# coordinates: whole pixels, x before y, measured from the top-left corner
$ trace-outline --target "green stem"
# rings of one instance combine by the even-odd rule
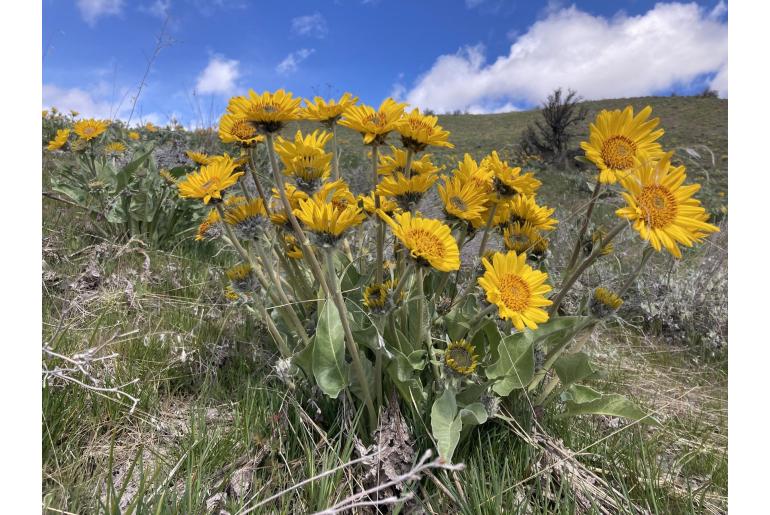
[[[582,242],[590,222],[593,210],[599,195],[600,190],[602,185],[599,181],[597,175],[597,181],[590,201],[587,207],[586,213],[571,255],[568,264],[565,269],[565,273],[568,273],[576,263],[580,253],[580,249],[582,248]]]
[[[339,155],[337,137],[337,128],[336,130],[337,123],[331,123],[332,137],[332,142],[333,160],[332,162],[333,180],[337,181],[340,177],[339,168]]]
[[[486,247],[489,235],[495,214],[498,206],[498,202],[495,202],[490,210],[488,218],[485,227],[478,253],[479,258],[483,257]]]
[[[384,222],[381,217],[377,214],[381,206],[380,197],[377,188],[379,181],[377,167],[378,169],[378,144],[372,144],[372,169],[373,191],[375,207],[375,214],[377,222],[376,257],[375,255],[375,283],[381,284],[383,280],[383,271],[384,239],[385,235],[384,226]]]
[[[274,340],[283,358],[287,358],[291,357],[291,353],[283,337],[273,321],[270,315],[262,302],[255,302],[262,317],[267,327],[269,332]]]
[[[269,198],[266,194],[258,178],[256,167],[256,161],[254,157],[254,152],[255,154],[257,148],[253,147],[248,150],[249,161],[249,165],[248,167],[253,181],[254,181],[258,194],[263,201],[267,214],[269,217],[271,213],[270,211]]]
[[[549,309],[549,316],[553,316],[557,311],[566,294],[571,288],[580,276],[600,255],[603,248],[627,226],[627,221],[621,220],[615,225],[598,245],[594,245],[591,253],[574,271],[564,282]]]
[[[413,161],[414,155],[413,150],[409,149],[407,149],[406,164],[405,162],[404,170],[404,174],[406,178],[410,178],[411,176],[411,166]]]
[[[647,246],[644,251],[641,259],[636,269],[632,272],[618,291],[617,293],[618,297],[622,297],[627,291],[633,283],[649,259],[653,255],[654,250],[651,246]]]
[[[527,387],[527,392],[532,392],[540,383],[553,365],[572,341],[575,336],[586,327],[594,322],[594,318],[589,316],[580,324],[555,348],[550,351],[546,357],[543,367],[535,373],[535,375]]]

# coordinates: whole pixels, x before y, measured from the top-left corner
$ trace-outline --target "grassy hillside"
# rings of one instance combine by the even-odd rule
[[[91,348],[106,359],[87,363],[87,377],[76,372],[74,377],[97,382],[104,390],[94,391],[52,377],[42,396],[43,466],[41,477],[45,513],[237,513],[266,497],[358,457],[350,435],[336,436],[344,418],[338,405],[314,391],[293,390],[277,379],[271,347],[260,342],[265,328],[222,295],[222,270],[234,257],[212,245],[194,243],[189,233],[172,249],[161,250],[139,241],[101,241],[75,207],[43,198],[43,341],[59,355],[72,356]],[[627,395],[661,420],[661,428],[627,424],[615,417],[580,417],[567,424],[553,408],[540,415],[537,435],[522,435],[515,423],[501,419],[475,432],[454,458],[466,464],[466,471],[454,476],[442,472],[410,486],[417,513],[585,513],[595,502],[599,513],[725,513],[727,507],[727,355],[714,349],[715,332],[726,331],[726,320],[718,327],[699,313],[693,300],[718,272],[726,273],[727,224],[721,221],[722,231],[680,262],[656,255],[620,319],[601,324],[585,345],[606,371],[591,386]],[[678,154],[688,165],[689,175],[704,184],[702,195],[714,211],[726,198],[727,160],[727,101],[707,98],[654,97],[587,102],[591,119],[599,109],[652,106],[666,132],[662,142],[667,149],[704,143],[715,153],[715,163]],[[527,124],[539,115],[533,111],[488,115],[451,115],[439,117],[457,148],[435,152],[437,162],[450,165],[468,151],[478,159],[493,149],[509,153]],[[252,513],[310,513],[324,508],[358,490],[363,471],[350,466],[290,492]],[[545,167],[537,172],[546,202],[558,208],[559,228],[552,235],[552,248],[570,248],[575,230],[571,213],[588,194],[589,173]],[[370,177],[360,136],[342,128],[343,166],[352,184]],[[618,252],[591,271],[591,281],[615,276],[625,264]],[[185,134],[192,148],[216,150],[215,135]],[[703,305],[726,307],[726,275]],[[617,199],[602,200],[598,213],[611,218]],[[433,446],[425,433],[415,435],[418,449]],[[50,173],[52,154],[44,154],[44,176]],[[67,365],[46,354],[45,366]],[[436,209],[430,198],[420,210]],[[664,276],[668,290],[658,290]]]

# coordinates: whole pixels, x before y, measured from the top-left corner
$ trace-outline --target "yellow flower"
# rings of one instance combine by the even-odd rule
[[[345,92],[339,100],[331,99],[327,101],[318,96],[314,97],[313,102],[305,101],[306,107],[302,110],[302,114],[305,119],[319,122],[329,127],[338,121],[346,109],[354,105],[358,102],[358,97],[354,97],[349,93]]]
[[[593,299],[600,303],[607,308],[613,311],[619,309],[623,303],[623,301],[618,295],[611,291],[601,287],[595,288]]]
[[[359,195],[358,199],[361,206],[368,214],[372,215],[376,213],[376,207],[375,203],[374,192],[367,195]],[[380,205],[379,209],[383,211],[386,214],[390,215],[396,212],[400,212],[401,210],[396,202],[384,196],[380,196]]]
[[[606,236],[606,232],[602,229],[597,229],[592,233],[591,238],[591,251],[594,245],[599,245]],[[608,255],[613,252],[614,248],[613,243],[609,243],[601,249],[599,253],[603,256]],[[590,250],[587,252],[590,253]]]
[[[219,213],[217,209],[211,209],[208,214],[206,218],[199,226],[195,239],[197,241],[201,241],[207,238],[211,229],[215,227],[218,222],[220,222],[220,218]]]
[[[385,179],[377,185],[376,190],[379,195],[393,197],[402,209],[409,210],[413,208],[421,199],[427,190],[435,183],[438,178],[435,174],[430,174],[414,175],[408,178],[403,173],[395,173],[394,175],[385,177]]]
[[[543,296],[552,289],[550,285],[544,284],[548,277],[545,273],[532,269],[526,262],[526,254],[522,253],[510,252],[503,254],[498,252],[493,255],[491,263],[487,258],[481,259],[486,271],[483,276],[478,279],[478,284],[485,290],[487,302],[498,306],[500,318],[511,320],[516,329],[520,331],[527,327],[533,330],[537,329],[537,324],[545,323],[549,318],[547,313],[541,308],[553,303]]]
[[[70,133],[70,129],[61,129],[56,131],[56,135],[54,139],[50,141],[47,147],[48,150],[57,150],[62,148],[66,143],[69,137]]]
[[[167,184],[172,185],[176,184],[176,178],[166,169],[163,169],[159,170],[159,175]]]
[[[493,175],[493,181],[495,189],[500,196],[504,198],[508,198],[517,194],[530,195],[534,195],[542,183],[533,177],[535,176],[530,172],[521,175],[521,168],[509,166],[507,162],[501,161],[496,151],[494,151],[482,160],[481,166],[492,171]]]
[[[140,139],[140,135],[138,132],[134,131],[130,131],[128,134],[129,139],[135,141]]]
[[[468,342],[464,339],[460,339],[449,343],[444,353],[444,363],[449,369],[458,374],[464,376],[470,375],[474,373],[478,365],[478,356],[475,352],[475,348]]]
[[[362,223],[365,217],[359,207],[355,204],[339,209],[331,202],[327,202],[312,196],[310,199],[300,201],[300,208],[294,210],[294,214],[312,233],[313,240],[316,245],[323,247],[333,247],[343,236],[345,231]]]
[[[529,253],[540,256],[544,254],[548,246],[548,241],[541,236],[539,231],[528,223],[522,223],[517,222],[505,226],[503,233],[503,240],[507,249],[520,253]]]
[[[378,174],[383,175],[391,175],[397,172],[404,172],[406,166],[407,156],[407,151],[391,145],[391,155],[379,154]],[[440,170],[431,161],[431,154],[424,154],[418,159],[414,157],[410,167],[410,173],[414,175],[434,173]]]
[[[617,110],[612,111],[602,110],[590,126],[589,142],[581,142],[581,147],[585,152],[586,157],[598,167],[600,172],[599,179],[601,183],[614,184],[619,178],[630,173],[635,164],[635,159],[659,159],[664,155],[660,144],[654,142],[664,134],[663,129],[653,130],[659,123],[659,118],[648,120],[652,110],[648,105],[634,117],[632,106],[627,106],[623,111]]]
[[[292,259],[303,259],[303,252],[297,241],[296,237],[291,234],[284,234],[284,240],[286,247],[286,256]]]
[[[386,311],[395,305],[396,301],[394,297],[396,282],[390,278],[382,283],[372,283],[365,288],[363,294],[363,304],[371,311],[377,313],[381,313]]]
[[[501,202],[498,206],[495,218],[495,225],[499,225],[507,223],[527,223],[539,231],[552,231],[557,223],[557,220],[551,217],[556,209],[545,206],[539,206],[536,202],[534,196],[516,195],[512,200]]]
[[[219,128],[219,137],[223,143],[235,143],[244,146],[250,146],[265,140],[264,136],[260,135],[251,123],[241,117],[226,112],[220,119]]]
[[[226,270],[226,275],[231,282],[231,286],[235,292],[246,294],[260,290],[260,286],[251,266],[247,263],[243,263]]]
[[[399,120],[403,114],[406,104],[395,102],[392,98],[388,98],[383,101],[378,110],[375,111],[373,107],[365,105],[349,106],[344,113],[344,117],[338,124],[350,128],[362,134],[364,144],[375,144],[379,145],[383,143],[387,134],[396,129]]]
[[[42,110],[42,117],[44,118],[48,117],[49,112],[47,111],[49,110]]]
[[[228,105],[227,110],[231,113],[254,124],[261,132],[270,133],[279,131],[286,122],[299,119],[301,112],[300,105],[302,98],[294,98],[292,93],[279,89],[273,93],[266,91],[258,95],[254,90],[250,89],[247,97],[239,96],[231,98]]]
[[[84,140],[89,141],[97,137],[106,131],[109,126],[109,123],[104,121],[92,119],[87,119],[76,122],[73,126],[73,130],[78,136]]]
[[[424,115],[420,113],[419,108],[415,108],[407,115],[401,118],[397,124],[396,129],[401,136],[402,144],[407,148],[415,152],[421,152],[430,145],[439,147],[454,148],[454,145],[448,141],[449,132],[444,130],[441,126],[437,125],[438,118],[436,116]]]
[[[490,193],[494,190],[493,179],[494,175],[492,170],[483,166],[480,167],[470,154],[465,153],[462,161],[458,163],[458,167],[453,172],[453,176],[457,178],[463,183],[471,182],[477,189],[486,193]]]
[[[224,219],[227,224],[235,227],[238,237],[247,240],[256,239],[264,234],[264,229],[268,221],[268,217],[263,200],[261,198],[257,198],[228,207],[225,211]]]
[[[294,177],[299,188],[306,192],[311,193],[317,189],[322,181],[330,175],[332,154],[323,149],[332,136],[330,132],[316,131],[303,137],[300,131],[296,132],[294,143],[279,136],[276,141],[275,148],[284,165],[283,174]]]
[[[318,191],[313,196],[320,201],[327,202],[331,202],[336,208],[340,210],[356,203],[356,199],[350,190],[348,185],[342,178],[335,181],[324,183]]]
[[[203,200],[204,204],[208,204],[212,200],[215,202],[221,201],[223,191],[236,183],[239,177],[243,175],[243,172],[234,173],[236,165],[232,160],[226,157],[218,162],[202,166],[199,171],[189,174],[182,180],[178,182],[179,193],[182,198],[198,198]]]
[[[458,177],[451,178],[445,178],[444,185],[438,185],[438,193],[444,205],[444,211],[448,216],[476,224],[484,224],[489,200],[489,194],[479,188],[472,182],[464,182]]]
[[[145,129],[149,132],[156,132],[159,130],[158,129],[155,125],[150,122],[147,122],[145,125]]]
[[[121,142],[115,141],[117,142],[112,142],[106,145],[104,149],[105,153],[110,154],[120,154],[126,151],[126,145]]]
[[[460,266],[460,255],[457,243],[452,236],[449,226],[437,220],[414,216],[409,212],[394,215],[395,220],[382,212],[380,215],[391,228],[394,234],[409,251],[411,256],[420,265],[429,265],[437,270],[445,272],[458,270]]]
[[[184,152],[190,160],[197,164],[202,165],[207,165],[210,161],[210,157],[205,153],[188,150]]]
[[[644,159],[633,174],[619,178],[625,191],[621,193],[628,206],[615,211],[618,216],[632,221],[634,229],[658,251],[665,247],[674,257],[681,258],[681,253],[678,244],[690,247],[710,233],[719,231],[719,227],[706,223],[707,214],[698,200],[691,196],[700,189],[700,184],[683,185],[686,178],[685,166],[671,167],[670,160],[672,153],[667,153],[661,160],[656,162]]]
[[[300,200],[305,200],[309,198],[308,194],[300,190],[293,185],[289,183],[284,183],[284,187],[287,198],[292,209],[297,209],[300,205]],[[280,200],[280,193],[276,188],[272,188],[272,194],[274,199]]]
[[[70,110],[70,113],[73,118],[79,116],[80,113],[78,111],[74,110]]]

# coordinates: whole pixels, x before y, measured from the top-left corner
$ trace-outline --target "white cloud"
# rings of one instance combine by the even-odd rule
[[[171,0],[156,0],[150,4],[141,6],[139,8],[140,11],[162,19],[167,16],[171,7]]]
[[[309,49],[303,48],[295,52],[290,53],[287,57],[276,66],[276,71],[280,74],[289,74],[297,71],[299,64],[302,62],[315,52],[315,49]]]
[[[440,112],[471,109],[494,111],[507,103],[538,104],[556,87],[573,88],[586,99],[613,98],[653,94],[679,84],[690,84],[707,76],[717,74],[712,83],[726,94],[727,74],[727,25],[695,4],[658,4],[645,14],[631,17],[619,14],[610,19],[580,11],[575,6],[548,11],[545,18],[535,23],[512,43],[509,54],[487,63],[482,45],[466,46],[455,54],[439,56],[429,71],[418,78],[412,89],[403,98],[411,104]]]
[[[65,112],[71,110],[79,111],[81,117],[90,118],[109,119],[116,115],[115,111],[118,110],[119,97],[115,103],[98,96],[91,92],[78,88],[61,88],[53,84],[43,84],[42,91],[43,108],[57,107],[60,110]],[[120,109],[125,111],[125,106]]]
[[[220,56],[212,56],[209,61],[206,67],[197,78],[196,87],[197,92],[203,94],[227,94],[236,89],[236,81],[240,76],[239,61],[226,59]]]
[[[122,12],[123,4],[123,0],[77,0],[77,6],[80,11],[82,17],[89,26],[94,26],[99,18],[106,16],[118,15]]]
[[[296,34],[302,36],[312,36],[320,39],[325,37],[328,33],[328,27],[325,19],[319,12],[313,13],[315,14],[296,17],[291,20],[292,31]]]

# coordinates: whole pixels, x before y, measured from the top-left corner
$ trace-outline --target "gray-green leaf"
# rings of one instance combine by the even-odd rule
[[[335,305],[331,301],[326,301],[319,315],[313,348],[313,374],[318,385],[325,394],[332,398],[337,398],[338,394],[349,384],[349,367],[345,360],[345,354],[344,335],[340,317]]]
[[[462,421],[457,412],[457,407],[455,397],[455,393],[451,388],[447,388],[435,401],[432,407],[431,414],[431,424],[433,437],[436,439],[439,456],[445,460],[451,463],[452,456],[459,441],[462,427]]]

